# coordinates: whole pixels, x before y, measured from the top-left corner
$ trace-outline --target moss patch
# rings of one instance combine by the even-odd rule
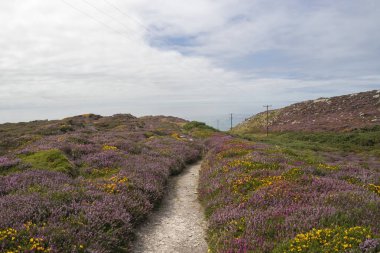
[[[24,162],[30,164],[34,169],[61,172],[74,176],[76,176],[77,172],[65,155],[61,151],[54,149],[50,150],[46,150],[37,152],[29,155],[25,155],[20,157]]]

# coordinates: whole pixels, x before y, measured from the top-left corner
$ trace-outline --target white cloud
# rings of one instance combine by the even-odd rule
[[[274,101],[282,105],[291,100],[301,100],[317,95],[334,95],[371,88],[378,84],[380,79],[378,58],[380,53],[378,27],[380,2],[371,0],[358,1],[311,1],[307,4],[300,0],[279,1],[247,0],[238,1],[230,0],[196,0],[189,2],[166,0],[149,1],[145,0],[52,0],[0,1],[0,108],[0,122],[63,117],[69,115],[87,112],[110,114],[120,112],[129,112],[137,114],[171,114],[191,118],[209,117],[232,111],[256,112],[261,109],[261,103]],[[284,54],[283,61],[277,60],[260,66],[262,60],[256,53]],[[171,37],[186,40],[191,37],[193,44],[185,49],[178,45],[172,45]],[[281,75],[291,71],[295,76],[291,78]],[[120,8],[120,12],[107,2]],[[319,90],[312,93],[310,89]]]
[[[186,4],[176,1],[159,1],[158,7],[145,1],[140,1],[140,12],[147,16],[148,25],[163,27],[169,30],[162,29],[169,35],[195,36],[197,45],[186,49],[197,55],[206,55],[212,58],[215,62],[227,64],[231,58],[237,58],[265,51],[274,51],[285,55],[303,67],[299,70],[317,76],[329,69],[332,73],[335,68],[340,74],[350,74],[357,75],[357,72],[368,74],[369,71],[376,72],[379,67],[378,58],[380,51],[378,27],[380,23],[380,2],[371,0],[357,1],[303,1],[299,0],[277,1],[266,1],[262,0],[250,1],[231,1],[227,0],[219,1],[193,1]],[[341,70],[347,66],[347,71]],[[282,67],[286,70],[287,66]]]

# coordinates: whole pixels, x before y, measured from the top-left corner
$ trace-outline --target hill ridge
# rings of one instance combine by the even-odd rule
[[[282,108],[269,111],[269,124],[271,131],[277,132],[296,131],[312,132],[325,131],[350,131],[359,128],[372,127],[380,124],[380,90],[374,90],[370,91],[326,98],[324,97],[297,103]],[[232,133],[243,133],[264,132],[266,129],[266,112],[262,112],[250,118],[233,128]]]

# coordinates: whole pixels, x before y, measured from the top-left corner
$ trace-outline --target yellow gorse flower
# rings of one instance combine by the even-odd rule
[[[344,252],[351,248],[356,247],[363,241],[367,238],[371,238],[371,233],[369,229],[362,227],[357,226],[346,229],[348,228],[337,227],[333,228],[317,229],[312,229],[310,232],[298,234],[290,241],[288,250],[284,251],[284,253],[289,251],[292,252],[307,252],[314,247],[318,247],[322,250],[321,252],[329,253],[336,252]]]
[[[0,242],[8,238],[11,238],[17,235],[17,230],[16,230],[12,228],[7,228],[9,229],[1,230],[0,231]]]
[[[325,164],[320,163],[318,166],[319,169],[324,169],[333,171],[335,170],[339,170],[339,167],[337,166]]]
[[[269,176],[271,177],[267,177],[260,180],[261,184],[262,183],[260,187],[270,186],[271,185],[276,182],[284,179],[284,177],[282,176]]]
[[[32,226],[36,226],[32,222],[28,222],[24,224],[25,230],[21,231],[20,232],[12,228],[8,228],[4,230],[0,230],[0,243],[6,246],[6,252],[34,252],[39,253],[50,252],[51,250],[46,244],[42,238],[32,237],[26,236],[28,235],[24,232],[28,232]]]
[[[118,150],[118,148],[114,146],[106,145],[104,145],[102,149],[105,151],[114,151]]]
[[[113,193],[111,194],[119,193],[120,191],[120,187],[124,186],[127,187],[129,186],[129,179],[126,177],[124,177],[114,176],[109,179],[108,179],[106,183],[103,184],[99,187],[108,193]]]
[[[369,183],[367,187],[368,189],[369,190],[376,193],[376,194],[380,195],[380,185],[370,184]]]
[[[181,138],[179,133],[175,133],[171,134],[171,137],[177,140],[183,140],[185,139]]]

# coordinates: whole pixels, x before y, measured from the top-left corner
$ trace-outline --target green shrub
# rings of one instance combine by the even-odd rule
[[[54,149],[48,150],[41,151],[28,155],[24,155],[20,157],[24,162],[30,164],[34,169],[43,170],[62,172],[73,176],[77,176],[77,171],[72,165],[65,155],[61,151]]]
[[[190,121],[192,122],[186,123],[183,127],[183,129],[189,131],[194,129],[198,129],[207,130],[217,131],[217,130],[210,126],[209,126],[202,122],[194,121]]]
[[[370,128],[359,129],[349,132],[315,132],[311,133],[301,132],[295,132],[273,133],[269,135],[269,137],[257,134],[250,134],[242,135],[243,138],[255,141],[261,141],[280,146],[284,148],[288,148],[302,151],[303,150],[320,151],[329,152],[333,151],[360,152],[369,152],[374,155],[379,156],[380,150],[380,126]]]
[[[212,127],[205,124],[206,123],[196,121],[192,121],[192,122],[187,123],[183,126],[183,130],[195,137],[203,139],[203,138],[207,138],[211,136],[216,132],[219,131]]]

